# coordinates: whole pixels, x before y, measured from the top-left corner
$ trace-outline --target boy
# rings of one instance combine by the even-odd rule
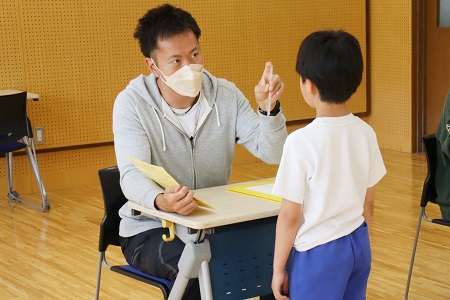
[[[277,223],[272,286],[276,299],[349,299],[353,300],[364,299],[370,270],[371,254],[368,232],[372,219],[374,204],[374,185],[385,175],[386,171],[373,128],[347,110],[346,102],[357,89],[362,79],[363,61],[359,43],[352,35],[343,31],[329,31],[312,32],[302,43],[298,52],[296,69],[300,76],[300,88],[305,101],[316,110],[316,118],[313,122],[289,135],[284,146],[282,158],[272,193],[283,198]],[[286,270],[286,263],[294,246],[289,279]]]

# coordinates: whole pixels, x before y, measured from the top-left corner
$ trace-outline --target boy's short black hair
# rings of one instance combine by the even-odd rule
[[[307,79],[311,80],[318,89],[322,101],[333,103],[342,103],[348,100],[357,89],[361,82],[363,70],[363,60],[360,45],[357,39],[352,35],[342,30],[326,30],[312,33],[303,40],[299,49],[297,57],[296,69],[302,78],[303,83]]]
[[[159,38],[163,40],[190,30],[193,32],[198,40],[201,34],[201,31],[197,23],[191,14],[179,8],[177,8],[169,4],[165,4],[149,10],[139,21],[134,34],[134,38],[138,39],[141,51],[145,57],[150,57],[151,53],[157,48],[157,42]]]

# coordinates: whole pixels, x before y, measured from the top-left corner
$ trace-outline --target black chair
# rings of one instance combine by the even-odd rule
[[[139,271],[128,265],[119,265],[111,266],[107,263],[106,256],[106,251],[109,245],[120,246],[119,239],[119,227],[121,218],[118,214],[119,209],[128,201],[122,191],[120,184],[120,174],[117,167],[109,167],[111,168],[102,169],[98,171],[103,196],[105,212],[103,219],[100,226],[99,245],[99,250],[98,271],[96,287],[96,295],[95,299],[99,298],[101,272],[102,267],[102,263],[109,269],[120,274],[127,276],[154,286],[160,289],[165,299],[167,299],[173,283],[169,280],[149,275]]]
[[[39,171],[35,147],[33,139],[31,122],[27,116],[26,103],[27,105],[27,92],[0,96],[0,154],[5,154],[6,160],[6,172],[8,183],[8,198],[12,200],[29,204],[38,208],[44,212],[50,208],[50,202],[48,201],[46,192]],[[18,192],[13,190],[13,167],[12,152],[24,149],[27,155],[30,163],[42,197],[42,204],[39,206],[33,203],[20,198]]]
[[[435,184],[436,173],[437,163],[437,141],[434,133],[433,134],[425,135],[422,139],[424,144],[428,167],[428,173],[426,178],[424,182],[421,201],[420,205],[421,207],[419,215],[415,239],[412,254],[406,289],[405,295],[405,299],[408,299],[408,296],[415,256],[418,240],[422,218],[432,223],[446,226],[450,226],[450,222],[448,222],[442,219],[432,219],[428,217],[425,210],[427,205],[429,202],[437,204],[437,194]]]

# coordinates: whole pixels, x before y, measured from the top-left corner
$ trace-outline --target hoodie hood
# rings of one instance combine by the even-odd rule
[[[171,118],[166,116],[166,112],[163,107],[162,98],[156,82],[156,78],[152,73],[148,76],[140,75],[129,83],[126,89],[134,91],[138,96],[150,106],[157,120],[159,127],[162,140],[162,147],[163,151],[167,151],[167,147],[165,131],[160,116],[167,119],[182,132],[185,130],[175,121]],[[201,125],[213,108],[215,108],[216,122],[218,127],[221,127],[219,116],[219,110],[216,104],[218,82],[217,78],[207,71],[203,70],[202,88],[201,93],[205,102],[204,106],[206,106],[197,126],[201,126]]]

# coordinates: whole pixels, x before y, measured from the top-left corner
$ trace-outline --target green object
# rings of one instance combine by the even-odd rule
[[[437,195],[437,202],[440,207],[443,219],[450,220],[450,90],[449,90],[444,106],[443,112],[441,117],[436,135],[437,141],[437,161],[436,178],[435,182]]]

